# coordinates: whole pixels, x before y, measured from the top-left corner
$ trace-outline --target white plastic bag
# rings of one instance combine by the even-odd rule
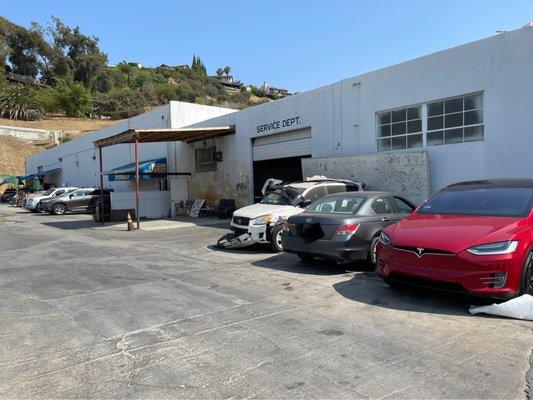
[[[533,296],[526,294],[521,296],[499,304],[494,304],[486,306],[470,306],[469,312],[474,315],[482,313],[501,316],[518,319],[533,321]]]

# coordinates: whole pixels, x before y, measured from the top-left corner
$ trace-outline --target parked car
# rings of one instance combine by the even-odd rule
[[[272,179],[267,180],[262,190],[264,197],[259,203],[241,208],[234,212],[231,223],[231,228],[235,234],[233,239],[237,242],[249,244],[258,243],[270,244],[274,251],[282,251],[281,233],[283,221],[290,216],[303,212],[306,207],[316,200],[329,194],[350,191],[364,191],[364,184],[346,180],[337,180],[319,176],[315,176],[304,181],[285,184],[278,180]],[[231,247],[231,242],[226,247]]]
[[[284,223],[284,231],[282,235],[282,245],[285,252],[294,253],[304,260],[320,257],[344,261],[368,260],[372,265],[376,262],[375,251],[378,240],[383,229],[411,213],[416,208],[410,201],[401,196],[386,192],[347,192],[322,197],[309,206],[303,213],[292,216]]]
[[[2,195],[0,197],[0,203],[10,203],[13,198],[17,193],[17,189],[6,189]]]
[[[79,188],[73,187],[63,187],[59,188],[53,188],[35,195],[28,196],[23,204],[25,208],[33,212],[38,212],[42,211],[42,202],[45,200],[75,191],[75,190]]]
[[[429,199],[412,214],[398,223],[385,229],[381,235],[377,250],[377,272],[387,283],[419,286],[491,297],[507,298],[526,293],[533,294],[533,180],[507,179],[464,182],[448,186]]]
[[[82,188],[62,195],[57,197],[53,197],[42,201],[42,209],[51,214],[58,215],[62,215],[68,212],[93,213],[99,205],[101,201],[101,190],[92,188]],[[104,196],[109,196],[109,190],[104,189]]]

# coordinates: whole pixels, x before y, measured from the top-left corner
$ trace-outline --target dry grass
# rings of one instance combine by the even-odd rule
[[[16,138],[8,136],[0,136],[0,174],[15,175],[23,175],[25,171],[25,159],[30,155],[42,151],[44,148],[40,146],[36,146]]]
[[[74,137],[83,135],[89,132],[99,130],[111,125],[119,123],[121,120],[100,120],[84,118],[53,117],[37,121],[18,121],[0,118],[0,126],[14,126],[48,130],[61,131],[69,134]]]

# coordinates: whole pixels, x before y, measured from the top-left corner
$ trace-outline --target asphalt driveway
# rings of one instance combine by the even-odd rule
[[[0,398],[407,398],[525,398],[533,343],[533,323],[499,318],[469,316],[468,300],[390,289],[372,273],[321,262],[305,263],[288,254],[276,255],[262,249],[218,251],[210,247],[225,231],[227,225],[191,226],[165,230],[128,232],[97,227],[84,215],[51,216],[0,206]]]

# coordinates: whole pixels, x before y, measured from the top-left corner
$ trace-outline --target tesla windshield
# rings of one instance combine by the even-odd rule
[[[509,216],[524,216],[530,213],[533,196],[533,189],[525,187],[463,187],[459,188],[446,189],[438,193],[421,206],[418,212],[420,214],[447,214],[470,215]]]

